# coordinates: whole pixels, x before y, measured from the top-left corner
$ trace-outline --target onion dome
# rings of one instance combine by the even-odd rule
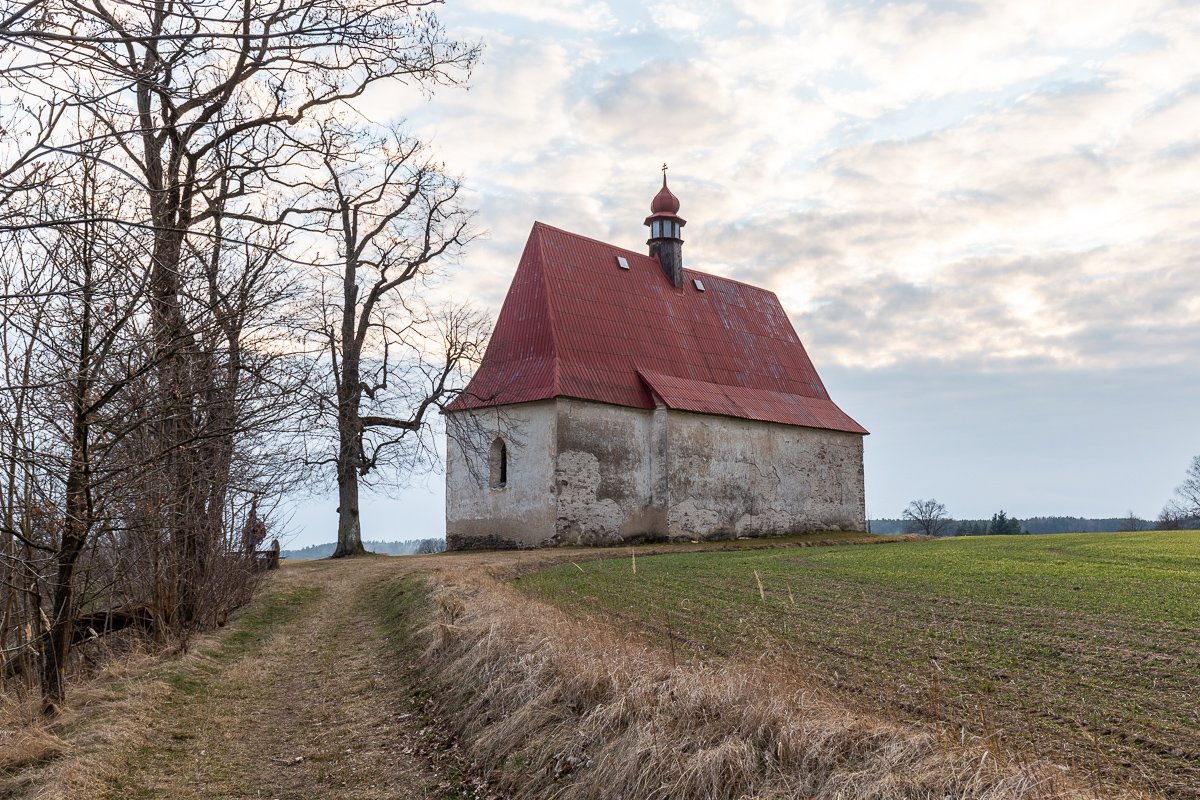
[[[680,200],[668,189],[666,174],[667,165],[663,164],[663,182],[662,187],[652,200],[651,207],[651,215],[645,219],[644,224],[652,229],[651,238],[655,239],[664,238],[680,238],[680,229],[687,223],[679,216]]]
[[[668,189],[665,171],[663,177],[663,184],[661,189],[654,198],[651,205],[651,213],[655,215],[663,213],[674,215],[678,213],[680,206],[680,202],[676,196]]]

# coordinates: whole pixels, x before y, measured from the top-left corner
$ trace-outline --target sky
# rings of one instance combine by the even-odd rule
[[[483,57],[464,88],[378,87],[360,106],[372,119],[402,121],[463,179],[481,236],[447,275],[446,291],[497,314],[534,220],[632,249],[645,247],[644,220],[665,164],[686,225],[685,266],[771,288],[782,302],[835,402],[872,432],[865,444],[868,516],[897,518],[910,499],[934,497],[959,519],[1008,515],[1156,516],[1200,448],[1200,3],[1086,0],[904,3],[717,0],[642,2],[575,0],[448,0],[437,13],[452,36],[484,44]],[[364,538],[389,540],[444,535],[442,475],[383,481],[364,506]],[[289,527],[294,545],[335,539],[335,501],[312,496],[296,502]]]

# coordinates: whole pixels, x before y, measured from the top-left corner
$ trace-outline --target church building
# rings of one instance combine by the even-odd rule
[[[680,202],[668,188],[664,172],[663,186],[650,204],[648,253],[639,253],[535,222],[483,359],[465,392],[447,407],[447,541],[450,549],[522,547],[776,535],[818,530],[865,530],[863,428],[833,403],[779,301],[771,291],[684,267]]]

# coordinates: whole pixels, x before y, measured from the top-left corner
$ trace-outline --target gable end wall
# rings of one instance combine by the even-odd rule
[[[455,437],[448,436],[446,470],[446,524],[447,546],[451,549],[499,549],[539,546],[554,535],[555,522],[554,471],[555,431],[557,422],[556,401],[549,401],[447,413],[447,426],[458,431]],[[504,438],[508,453],[507,484],[502,488],[490,487],[488,457],[491,443],[497,435]]]

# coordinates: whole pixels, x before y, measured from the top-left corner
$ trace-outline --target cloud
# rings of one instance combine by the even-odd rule
[[[774,288],[827,361],[853,366],[896,365],[931,355],[948,363],[1040,363],[1095,368],[1141,362],[1174,363],[1195,351],[1200,282],[1193,264],[1200,203],[1200,18],[1188,3],[1065,2],[826,4],[707,2],[700,5],[567,2],[512,4],[475,0],[468,9],[445,8],[447,25],[487,39],[487,53],[467,92],[449,92],[417,105],[398,93],[393,101],[452,166],[465,172],[486,238],[471,247],[461,284],[495,311],[534,218],[625,246],[643,247],[642,220],[664,159],[688,221],[685,257],[691,265]]]
[[[692,139],[719,136],[730,104],[717,75],[698,64],[651,61],[632,71],[615,72],[605,75],[593,84],[591,95],[582,100],[576,112],[578,124],[607,145],[617,144],[632,151],[667,147],[682,138]]]
[[[706,21],[705,9],[699,8],[697,4],[685,4],[673,2],[663,2],[650,5],[650,16],[654,24],[660,29],[685,33],[697,33],[703,28]]]
[[[588,31],[613,27],[616,22],[608,3],[583,0],[538,0],[534,2],[514,2],[510,0],[465,0],[464,4],[468,12],[475,15],[495,15],[511,17],[517,24],[550,25]]]
[[[914,497],[938,496],[957,515],[1068,513],[1154,516],[1200,441],[1200,266],[1200,15],[1194,2],[1106,0],[1020,0],[828,3],[803,0],[608,0],[466,0],[437,9],[451,33],[486,45],[468,90],[441,90],[431,99],[399,85],[375,92],[362,103],[375,116],[403,117],[452,170],[463,172],[478,227],[486,231],[438,291],[498,311],[534,219],[630,248],[645,247],[644,219],[664,159],[687,221],[685,259],[690,266],[766,286],[779,294],[836,401],[867,426],[868,512],[893,517]],[[423,524],[430,531],[440,518],[441,498],[422,496]]]
[[[1180,366],[1194,361],[1190,353],[1200,352],[1200,330],[1190,316],[1200,281],[1174,271],[1113,274],[1102,266],[1117,255],[1104,250],[1081,254],[1047,253],[1037,258],[992,258],[960,262],[937,282],[913,283],[894,276],[841,284],[821,295],[812,307],[797,317],[797,324],[810,346],[833,362],[864,368],[892,367],[935,359],[951,369],[995,369],[1001,371],[1033,365],[1092,370]],[[1126,251],[1118,257],[1139,257],[1138,251]]]
[[[732,5],[741,14],[754,23],[768,27],[777,28],[785,25],[793,11],[792,4],[785,0],[733,0]],[[814,10],[815,6],[811,4],[794,13],[802,14],[808,11]]]

